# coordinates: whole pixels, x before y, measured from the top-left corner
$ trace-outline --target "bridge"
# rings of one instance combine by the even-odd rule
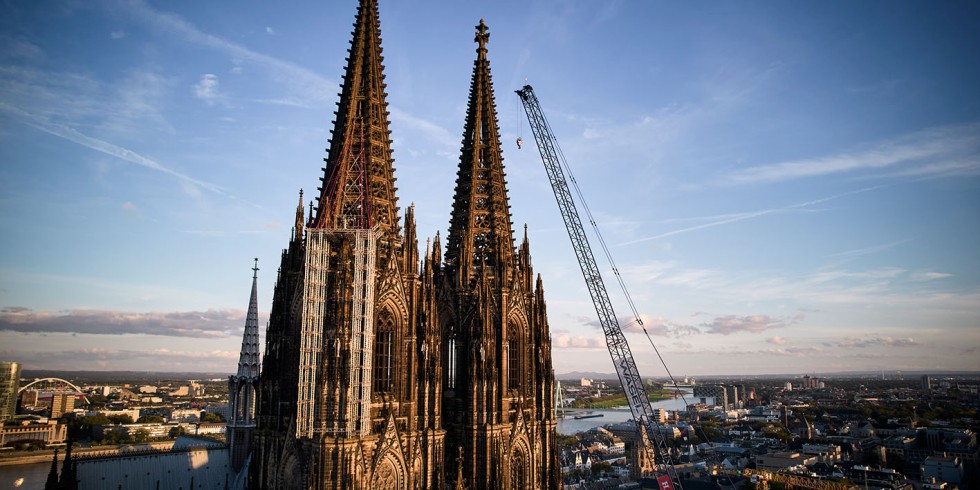
[[[75,393],[82,394],[82,391],[79,387],[68,381],[60,378],[40,378],[33,381],[22,387],[18,391],[18,393],[21,393],[32,386],[42,383],[58,383],[66,385],[72,389]],[[67,391],[66,389],[61,391]]]

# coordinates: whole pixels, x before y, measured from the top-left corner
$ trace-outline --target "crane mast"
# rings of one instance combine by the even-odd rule
[[[671,482],[675,490],[682,490],[682,486],[670,460],[666,438],[654,413],[628,344],[612,306],[608,293],[601,276],[559,160],[559,147],[531,86],[526,84],[521,90],[516,91],[521,100],[555,196],[570,239],[602,327],[609,353],[625,393],[633,416],[637,423],[638,435],[636,443],[642,445],[648,452],[652,448],[655,459]]]

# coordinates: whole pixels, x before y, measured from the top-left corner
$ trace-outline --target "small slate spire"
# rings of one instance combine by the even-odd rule
[[[260,350],[259,341],[258,313],[257,298],[257,273],[259,269],[257,266],[257,258],[254,258],[253,279],[250,300],[245,323],[245,327],[238,366],[237,376],[241,378],[257,378],[259,375],[259,354]]]

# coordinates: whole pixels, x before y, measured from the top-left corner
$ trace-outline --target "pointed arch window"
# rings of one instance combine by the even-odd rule
[[[375,336],[373,358],[373,392],[378,393],[386,393],[392,390],[394,352],[394,320],[390,312],[385,310],[378,316],[378,320],[375,326]]]
[[[449,326],[446,345],[446,363],[445,367],[446,389],[454,389],[456,384],[456,369],[457,359],[456,342],[455,327]]]
[[[517,324],[511,323],[508,329],[508,389],[521,389],[522,365],[521,353],[523,345],[521,341],[520,328]]]
[[[511,488],[526,488],[529,480],[528,476],[527,461],[523,451],[516,448],[511,457]]]

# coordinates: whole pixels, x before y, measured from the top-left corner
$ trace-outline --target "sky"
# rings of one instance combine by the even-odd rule
[[[544,279],[556,372],[614,372],[598,322],[515,90],[531,83],[656,351],[641,331],[601,250],[599,265],[641,374],[652,377],[751,374],[980,370],[980,33],[980,5],[975,2],[667,2],[559,0],[481,2],[381,0],[380,14],[399,206],[415,205],[421,248],[428,237],[447,233],[474,53],[474,27],[485,18],[515,232],[527,225],[534,268]],[[309,199],[319,185],[356,9],[356,1],[230,2],[3,0],[0,14],[0,360],[20,361],[25,369],[233,372],[236,368],[252,276],[253,258],[258,258],[260,325],[267,321],[281,250],[287,244],[301,187]]]

